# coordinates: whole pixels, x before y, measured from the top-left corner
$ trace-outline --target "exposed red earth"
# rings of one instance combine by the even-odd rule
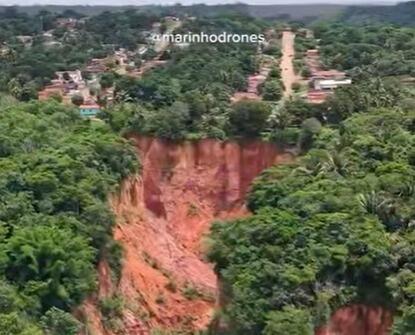
[[[283,152],[272,144],[259,141],[225,142],[209,139],[193,142],[174,142],[135,136],[133,140],[143,166],[141,175],[131,177],[122,184],[121,191],[111,200],[117,220],[113,235],[124,247],[124,262],[120,281],[115,288],[110,282],[108,266],[103,262],[99,265],[99,297],[105,297],[115,293],[122,296],[124,300],[123,322],[125,335],[146,334],[155,329],[180,329],[197,330],[206,328],[212,320],[218,294],[217,279],[212,266],[204,259],[203,252],[207,242],[206,237],[213,222],[218,219],[229,219],[249,214],[244,205],[244,197],[253,179],[263,170],[272,165],[291,160],[291,155]],[[96,321],[101,317],[98,310],[89,300],[84,307],[95,335],[113,334]]]
[[[209,139],[193,142],[174,142],[144,137],[132,137],[143,166],[142,173],[125,180],[119,193],[113,196],[112,203],[117,222],[114,232],[115,239],[121,243],[124,249],[123,267],[119,284],[113,285],[108,264],[103,259],[99,266],[99,286],[98,297],[90,298],[83,304],[81,311],[87,321],[89,332],[95,335],[115,335],[111,330],[105,328],[98,306],[98,299],[116,294],[124,299],[124,309],[122,315],[123,335],[148,335],[155,329],[195,331],[205,329],[212,320],[218,299],[218,283],[212,265],[204,259],[203,252],[208,242],[207,235],[213,221],[220,219],[228,219],[250,215],[244,205],[244,198],[253,179],[264,169],[274,164],[281,164],[292,159],[291,155],[283,152],[272,144],[258,141],[225,142]],[[328,325],[316,330],[316,335],[387,335],[392,322],[392,314],[380,308],[357,305],[340,308],[332,317]]]
[[[329,324],[323,327],[316,332],[316,335],[388,335],[393,322],[393,318],[392,313],[379,307],[372,307],[361,305],[352,305],[350,306],[344,307],[335,312],[330,321]]]

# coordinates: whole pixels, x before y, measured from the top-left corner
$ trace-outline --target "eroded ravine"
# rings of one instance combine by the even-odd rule
[[[99,265],[99,285],[98,296],[85,302],[82,308],[90,332],[84,334],[105,335],[116,335],[113,331],[106,327],[98,307],[100,298],[120,296],[124,302],[120,327],[124,335],[149,335],[155,329],[174,330],[194,330],[205,329],[211,321],[214,314],[218,292],[217,280],[212,266],[204,258],[204,249],[206,245],[206,236],[212,223],[217,219],[229,219],[249,214],[244,205],[244,197],[253,179],[263,170],[272,165],[289,161],[293,158],[272,144],[258,141],[224,142],[208,139],[195,142],[173,142],[143,137],[132,137],[143,167],[141,174],[124,181],[118,194],[113,197],[112,204],[116,216],[115,239],[122,244],[124,251],[123,266],[120,281],[114,286],[105,258]],[[392,321],[391,313],[377,307],[355,305],[339,309],[331,318],[330,322],[316,331],[316,335],[387,335]]]
[[[213,317],[217,294],[217,281],[212,265],[205,261],[203,254],[206,235],[213,221],[247,215],[244,205],[244,197],[253,179],[265,168],[290,160],[290,155],[282,152],[273,144],[257,141],[225,142],[209,139],[193,142],[182,142],[178,143],[145,137],[132,137],[143,167],[141,175],[132,177],[124,182],[119,193],[112,201],[117,223],[114,233],[116,239],[123,245],[124,259],[121,279],[116,287],[112,287],[105,262],[100,264],[100,298],[116,294],[122,296],[124,301],[123,330],[125,334],[148,334],[149,330],[160,329],[205,329]],[[89,314],[96,315],[90,323],[96,334],[112,334],[97,321],[100,317],[97,307],[87,303],[85,308],[90,308]]]

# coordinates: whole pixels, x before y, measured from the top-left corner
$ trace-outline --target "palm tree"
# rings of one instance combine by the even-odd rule
[[[404,222],[396,210],[396,206],[394,205],[393,201],[385,196],[374,191],[369,192],[371,193],[361,194],[358,195],[358,199],[359,203],[363,210],[369,214],[376,215],[383,224],[386,227],[390,230],[395,230],[402,226]]]
[[[359,204],[363,210],[370,214],[372,214],[377,215],[384,207],[389,205],[390,201],[381,196],[381,195],[373,190],[369,193],[363,194],[359,194],[358,197]]]
[[[335,173],[344,178],[349,172],[350,163],[341,152],[326,152],[325,160],[319,163],[318,170],[318,174],[325,174],[331,172]]]

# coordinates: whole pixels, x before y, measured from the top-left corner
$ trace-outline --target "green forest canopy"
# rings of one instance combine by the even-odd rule
[[[415,1],[409,1],[407,2],[399,3],[394,6],[387,5],[381,6],[354,6],[346,8],[339,16],[340,20],[343,20],[350,24],[360,24],[369,22],[388,23],[399,25],[406,25],[415,26]]]
[[[414,193],[415,169],[415,114],[397,109],[377,109],[364,114],[351,116],[337,129],[324,127],[315,139],[313,147],[307,154],[291,164],[274,167],[266,171],[257,179],[249,196],[249,207],[254,213],[251,217],[227,223],[217,223],[212,230],[214,242],[210,255],[222,280],[227,303],[224,310],[233,334],[248,334],[283,335],[285,329],[303,329],[302,334],[314,334],[313,329],[324,324],[332,312],[344,305],[354,303],[382,306],[396,312],[397,316],[393,334],[412,334],[414,329],[415,269]]]
[[[330,68],[334,67],[343,70],[354,70],[352,73],[358,72],[357,69],[368,71],[371,75],[382,76],[415,75],[414,71],[415,65],[415,28],[409,27],[398,27],[382,23],[369,23],[364,25],[356,26],[340,22],[333,23],[322,23],[314,25],[315,37],[320,40],[321,52],[326,66]]]
[[[108,254],[115,273],[120,260],[110,258],[117,246],[112,239],[111,229],[114,222],[113,216],[108,206],[107,197],[117,186],[122,179],[137,170],[138,164],[133,150],[124,139],[112,133],[109,127],[100,121],[96,122],[81,119],[77,110],[62,106],[55,102],[43,103],[34,102],[25,104],[1,105],[0,110],[0,299],[0,334],[15,335],[29,335],[42,334],[41,329],[49,334],[69,335],[76,334],[79,327],[78,323],[67,313],[93,291],[96,283],[95,266],[98,259],[102,254]]]

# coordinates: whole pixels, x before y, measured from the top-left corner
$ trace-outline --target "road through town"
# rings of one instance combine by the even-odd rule
[[[292,93],[292,84],[296,82],[299,79],[295,73],[293,63],[295,50],[294,49],[294,44],[295,34],[291,31],[284,31],[282,37],[282,54],[280,66],[281,68],[281,75],[282,81],[284,85],[284,97],[289,97]]]

